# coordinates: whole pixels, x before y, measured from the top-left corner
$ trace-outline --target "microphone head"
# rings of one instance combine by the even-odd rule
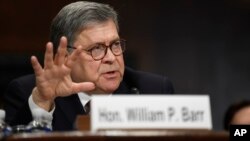
[[[132,94],[139,94],[139,90],[135,87],[132,87],[130,91],[131,91]]]

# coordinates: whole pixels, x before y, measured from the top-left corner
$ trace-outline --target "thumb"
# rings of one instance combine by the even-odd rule
[[[92,82],[83,82],[81,83],[73,83],[72,87],[73,93],[84,92],[90,91],[95,89],[95,84]]]

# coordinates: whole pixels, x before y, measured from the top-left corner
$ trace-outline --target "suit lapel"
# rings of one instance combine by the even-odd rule
[[[130,89],[127,84],[126,84],[123,80],[117,90],[112,94],[116,94],[114,95],[118,94],[122,95],[125,94],[129,94],[130,93]]]
[[[113,94],[123,94],[121,95],[126,94],[126,95],[129,94],[139,94],[135,92],[137,91],[139,92],[139,91],[136,84],[134,83],[133,79],[136,79],[136,77],[134,77],[134,74],[132,70],[126,67],[124,73],[123,79],[118,88]],[[135,90],[136,88],[136,91]]]

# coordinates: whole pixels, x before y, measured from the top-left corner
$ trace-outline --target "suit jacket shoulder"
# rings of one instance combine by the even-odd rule
[[[134,91],[135,90],[139,92],[141,94],[170,94],[174,93],[174,90],[173,85],[169,79],[165,76],[163,76],[147,72],[139,71],[134,70],[128,67],[126,67],[122,83],[121,82],[120,86],[116,92],[116,93],[120,93],[124,92],[129,93],[133,93]]]
[[[28,124],[32,119],[31,113],[29,109],[28,103],[28,99],[35,85],[35,79],[34,75],[28,75],[12,80],[8,86],[8,88],[7,88],[3,98],[4,98],[3,107],[5,109],[6,113],[6,122],[10,124],[11,125]]]

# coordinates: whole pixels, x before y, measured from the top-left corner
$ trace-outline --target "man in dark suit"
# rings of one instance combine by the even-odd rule
[[[6,120],[10,125],[27,124],[32,120],[32,114],[35,109],[41,109],[50,117],[53,130],[61,131],[73,129],[73,124],[78,114],[86,114],[84,106],[89,102],[91,94],[121,94],[140,93],[144,94],[153,93],[173,93],[173,87],[171,82],[165,77],[143,72],[136,71],[130,68],[124,66],[123,53],[125,49],[125,40],[120,38],[118,32],[119,28],[117,20],[117,13],[108,5],[92,2],[85,2],[81,1],[70,4],[64,7],[52,21],[51,30],[51,42],[47,42],[44,60],[44,66],[42,67],[35,56],[31,56],[31,63],[34,70],[34,75],[30,75],[19,78],[11,82],[4,97],[4,107],[6,111]]]

